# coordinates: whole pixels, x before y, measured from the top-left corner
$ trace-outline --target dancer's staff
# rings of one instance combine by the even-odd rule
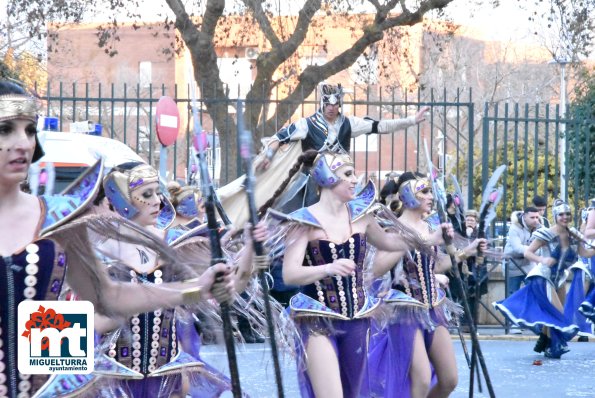
[[[452,238],[443,230],[443,237],[445,244],[447,253],[449,254],[453,267],[453,272],[455,277],[455,281],[460,289],[465,313],[468,321],[472,343],[472,348],[475,352],[480,363],[489,394],[491,398],[495,398],[495,395],[483,354],[479,342],[475,325],[471,313],[470,307],[467,296],[456,261],[455,254],[456,250],[452,242]],[[436,206],[441,223],[447,223],[447,218],[445,208],[445,194],[444,189],[438,178],[437,170],[433,165],[427,145],[424,141],[425,152]],[[472,352],[471,365],[471,370],[473,370],[473,365],[475,357]],[[469,396],[473,398],[473,390],[471,387],[469,391]]]
[[[459,336],[466,361],[469,368],[471,368],[471,361],[466,342],[461,329],[459,320],[457,318],[456,325],[457,331]],[[449,299],[454,301],[450,290],[448,287],[445,288],[447,296]]]
[[[194,85],[192,83],[192,110],[194,122],[194,142],[198,157],[202,193],[205,200],[205,210],[207,217],[211,250],[211,266],[219,263],[226,262],[223,253],[220,242],[220,236],[216,213],[216,196],[214,187],[208,173],[208,166],[205,154],[205,146],[202,130],[199,123],[195,91]],[[220,302],[224,339],[226,347],[230,372],[232,391],[234,398],[242,398],[237,360],[235,350],[234,340],[231,319],[229,302]]]
[[[254,228],[258,222],[258,218],[256,204],[254,194],[254,175],[252,166],[253,160],[253,148],[252,133],[244,128],[243,105],[239,99],[237,102],[237,125],[238,149],[242,161],[245,174],[244,187],[247,196],[249,211],[250,222]],[[256,256],[256,263],[258,267],[258,276],[263,293],[268,330],[272,352],[277,390],[278,397],[284,397],[284,395],[279,358],[275,333],[274,321],[271,308],[268,284],[265,271],[268,271],[268,258],[264,250],[263,243],[253,240],[254,251]]]

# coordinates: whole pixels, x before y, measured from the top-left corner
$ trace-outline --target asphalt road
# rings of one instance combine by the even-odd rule
[[[513,336],[513,340],[486,340],[487,336],[482,335],[480,343],[494,388],[496,397],[509,398],[532,398],[595,397],[595,343],[570,342],[571,351],[559,360],[548,359],[532,351],[534,340],[528,340],[528,336]],[[249,344],[237,349],[242,389],[253,398],[276,397],[276,389],[272,362],[268,345],[262,344]],[[455,346],[459,373],[459,385],[451,397],[460,398],[469,397],[469,372],[460,341],[457,337],[453,342]],[[285,394],[287,398],[299,397],[294,361],[287,356],[282,362]],[[227,373],[227,359],[223,346],[204,346],[201,352],[205,361]],[[483,380],[484,393],[475,392],[474,397],[489,397]],[[537,366],[532,363],[537,359],[542,360],[542,366]],[[226,393],[223,397],[232,397],[231,393]]]

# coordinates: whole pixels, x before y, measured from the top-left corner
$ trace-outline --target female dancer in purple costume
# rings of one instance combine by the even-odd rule
[[[43,151],[38,141],[36,127],[38,105],[36,99],[27,94],[21,87],[3,80],[0,84],[0,237],[0,303],[0,396],[15,397],[26,397],[32,395],[45,381],[43,377],[20,374],[16,366],[18,351],[16,342],[17,326],[16,317],[18,304],[24,300],[57,300],[63,285],[67,283],[82,299],[93,301],[96,311],[112,316],[125,316],[162,307],[171,307],[204,299],[206,295],[200,293],[211,289],[215,279],[215,272],[207,272],[198,281],[182,284],[178,283],[159,286],[136,285],[111,281],[104,267],[77,255],[81,251],[92,252],[92,248],[75,248],[68,238],[55,232],[53,236],[46,238],[42,231],[49,231],[78,213],[90,200],[82,202],[73,197],[61,197],[39,198],[20,191],[20,184],[26,179],[30,163],[43,157]],[[232,291],[231,278],[225,265],[221,264],[214,270],[226,273],[220,286]],[[50,212],[60,208],[60,213]]]
[[[176,181],[170,181],[167,186],[171,202],[175,209],[176,213],[176,217],[172,225],[173,226],[179,226],[183,228],[192,228],[204,223],[205,207],[201,192],[198,188],[191,186],[183,186]]]
[[[131,397],[145,397],[149,392],[156,397],[168,397],[175,393],[182,396],[215,397],[230,388],[229,380],[223,375],[200,359],[200,338],[194,327],[192,315],[180,308],[173,310],[157,310],[151,313],[136,314],[130,320],[118,339],[110,344],[108,355],[144,377],[140,380],[122,381],[119,391]],[[122,216],[130,219],[177,250],[185,251],[195,259],[193,264],[199,273],[209,267],[210,251],[208,239],[196,235],[205,234],[205,229],[200,227],[190,230],[177,228],[166,230],[158,228],[158,218],[162,204],[157,171],[151,166],[141,163],[127,163],[115,167],[104,179],[104,189],[112,207]],[[101,247],[101,251],[126,260],[125,266],[112,271],[114,278],[138,283],[149,282],[160,284],[177,274],[174,264],[163,265],[155,252],[133,244],[110,240]],[[248,241],[238,259],[238,265],[234,274],[235,287],[240,291],[244,290],[252,272],[252,234],[247,230]],[[254,237],[263,241],[266,236],[266,228],[263,223],[255,228]],[[164,369],[168,369],[167,377],[155,377]],[[187,380],[185,374],[191,375]]]
[[[398,221],[388,222],[398,228],[412,230],[430,245],[434,245],[431,256],[418,250],[379,252],[374,261],[374,277],[380,277],[390,271],[390,286],[393,290],[382,294],[388,313],[388,325],[383,328],[383,322],[374,325],[369,352],[370,369],[368,374],[371,396],[396,397],[447,397],[456,387],[458,380],[456,362],[450,336],[447,328],[452,321],[452,316],[462,312],[445,295],[438,285],[448,284],[446,276],[434,273],[440,268],[449,269],[450,258],[439,255],[436,246],[444,243],[442,238],[443,228],[451,237],[454,233],[452,224],[443,224],[435,232],[425,219],[426,215],[432,211],[433,196],[430,182],[422,176],[407,171],[401,175],[397,183],[397,188],[402,208]],[[456,253],[459,260],[475,254],[479,245],[486,240],[476,240],[470,245]],[[432,370],[436,377],[436,383],[432,386]]]
[[[412,244],[399,235],[385,233],[372,216],[365,214],[374,201],[375,189],[370,182],[356,198],[355,191],[357,181],[352,159],[346,154],[321,153],[313,163],[312,176],[320,188],[320,202],[290,214],[289,219],[300,221],[302,225],[292,223],[285,241],[286,248],[283,264],[283,278],[285,283],[300,286],[301,292],[291,298],[290,309],[306,355],[298,355],[298,375],[302,397],[358,397],[367,362],[367,337],[369,329],[369,314],[376,306],[376,302],[369,297],[364,286],[364,259],[371,244],[385,250],[403,250]],[[308,150],[300,157],[301,162],[310,161],[317,152]]]

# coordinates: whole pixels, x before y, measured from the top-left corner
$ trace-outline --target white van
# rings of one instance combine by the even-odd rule
[[[119,164],[131,161],[146,162],[137,153],[125,144],[119,141],[104,137],[79,133],[52,131],[39,131],[39,139],[46,154],[31,168],[30,176],[44,170],[52,172],[49,163],[53,165],[54,180],[53,193],[59,193],[65,188],[84,170],[96,162],[99,157],[104,157],[104,166],[106,171]],[[45,178],[41,178],[42,184]],[[40,193],[44,190],[40,187]]]

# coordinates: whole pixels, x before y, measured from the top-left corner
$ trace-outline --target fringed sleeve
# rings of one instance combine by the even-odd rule
[[[175,252],[160,239],[136,224],[119,217],[109,217],[87,216],[63,226],[52,232],[49,237],[59,243],[65,250],[67,261],[67,283],[81,300],[89,300],[94,304],[96,312],[107,316],[124,317],[137,313],[164,307],[174,308],[180,300],[179,284],[175,290],[166,285],[158,286],[151,284],[136,284],[128,282],[114,282],[110,276],[109,267],[114,272],[123,272],[127,268],[126,259],[118,258],[118,253],[109,253],[100,249],[110,240],[137,245],[155,253],[167,268],[169,273],[168,282],[182,282],[196,278],[200,275],[187,263],[179,259]]]

